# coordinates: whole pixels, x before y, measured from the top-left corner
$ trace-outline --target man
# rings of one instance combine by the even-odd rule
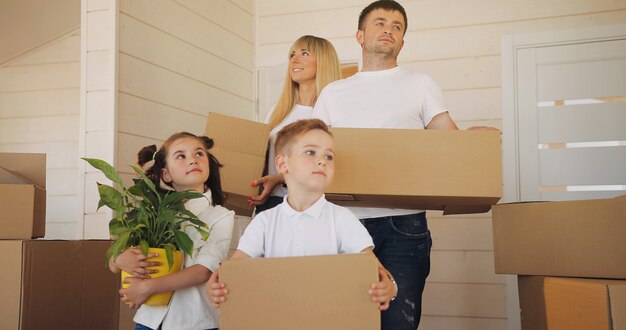
[[[353,76],[330,84],[324,89],[318,99],[312,117],[321,119],[333,127],[427,129],[458,129],[445,107],[441,90],[429,76],[408,71],[398,66],[397,57],[404,44],[404,35],[407,29],[407,18],[404,8],[394,0],[378,0],[367,6],[360,14],[356,38],[362,48],[362,70]],[[422,293],[430,268],[430,253],[432,242],[424,211],[418,210],[371,208],[354,208],[350,208],[366,227],[374,241],[375,247],[374,251],[381,262],[394,276],[399,289],[397,298],[392,302],[388,311],[382,313],[382,330],[415,330],[420,323]],[[429,175],[426,173],[416,173],[416,175]],[[490,129],[482,126],[476,129]]]

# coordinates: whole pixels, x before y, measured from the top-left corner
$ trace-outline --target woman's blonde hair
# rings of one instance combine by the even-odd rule
[[[316,58],[317,62],[316,79],[316,95],[314,103],[324,87],[330,83],[341,78],[341,73],[337,54],[332,44],[327,39],[309,35],[305,35],[296,40],[292,46],[289,52],[301,49],[306,49],[312,53]],[[289,71],[287,71],[285,82],[281,96],[269,120],[269,127],[273,128],[279,125],[290,112],[299,99],[298,90],[298,84],[292,80]]]

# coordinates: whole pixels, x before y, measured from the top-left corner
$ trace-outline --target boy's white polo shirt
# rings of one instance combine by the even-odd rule
[[[348,209],[328,202],[323,194],[312,206],[301,212],[295,210],[287,203],[287,195],[281,204],[271,209],[260,213],[251,222],[240,239],[238,249],[252,257],[279,257],[325,255],[348,253],[357,253],[368,247],[373,247],[373,240],[365,228],[356,217]]]

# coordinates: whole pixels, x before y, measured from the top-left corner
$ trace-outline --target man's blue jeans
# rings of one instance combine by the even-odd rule
[[[382,264],[392,273],[399,289],[397,298],[392,301],[388,310],[381,312],[382,330],[415,330],[419,324],[421,315],[421,307],[422,295],[426,279],[430,271],[430,252],[432,245],[432,241],[428,227],[425,212],[415,214],[400,216],[360,219],[372,237],[375,245],[374,252]]]

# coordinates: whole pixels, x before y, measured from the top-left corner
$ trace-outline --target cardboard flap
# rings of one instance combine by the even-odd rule
[[[609,289],[611,310],[611,318],[613,329],[626,329],[626,280],[623,285],[609,285]]]
[[[28,153],[0,153],[0,166],[18,176],[25,179],[29,182],[43,189],[46,187],[46,154]]]
[[[30,182],[26,179],[11,171],[0,166],[0,184],[30,184]]]

